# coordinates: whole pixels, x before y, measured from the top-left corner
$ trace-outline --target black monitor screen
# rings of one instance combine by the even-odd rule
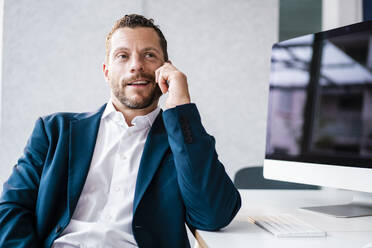
[[[372,21],[356,24],[333,30],[299,37],[274,44],[272,51],[268,115],[266,149],[266,158],[294,161],[358,167],[372,168]]]

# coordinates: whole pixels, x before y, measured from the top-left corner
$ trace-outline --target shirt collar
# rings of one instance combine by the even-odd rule
[[[115,113],[116,112],[118,112],[113,105],[111,98],[108,102],[104,111],[101,118],[104,119],[105,119],[109,116]]]
[[[113,119],[114,121],[119,122],[124,125],[127,126],[125,119],[122,113],[116,110],[112,102],[112,99],[110,98],[102,115],[102,119]],[[135,126],[146,126],[151,127],[160,111],[161,110],[159,106],[156,109],[146,115],[142,116],[137,116],[132,120],[132,124]]]

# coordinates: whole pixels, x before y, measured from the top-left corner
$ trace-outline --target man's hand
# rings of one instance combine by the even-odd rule
[[[165,105],[165,109],[173,108],[179,105],[190,103],[190,97],[188,89],[187,79],[186,75],[181,72],[169,62],[166,62],[160,67],[155,71],[155,80],[158,84],[163,94],[169,92],[168,98],[166,100]]]

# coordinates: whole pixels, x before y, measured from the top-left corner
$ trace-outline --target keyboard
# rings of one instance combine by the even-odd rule
[[[315,227],[289,214],[275,214],[277,215],[253,216],[249,217],[249,220],[258,226],[271,233],[276,237],[280,238],[289,237],[326,237],[326,232]]]

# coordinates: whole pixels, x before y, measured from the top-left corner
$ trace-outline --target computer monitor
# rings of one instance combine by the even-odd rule
[[[334,206],[311,207],[306,209],[318,211],[341,217],[372,215],[372,142],[372,20],[331,30],[299,37],[276,43],[272,49],[266,141],[266,150],[264,164],[264,178],[344,189],[369,193],[365,199],[358,199],[346,205]]]

